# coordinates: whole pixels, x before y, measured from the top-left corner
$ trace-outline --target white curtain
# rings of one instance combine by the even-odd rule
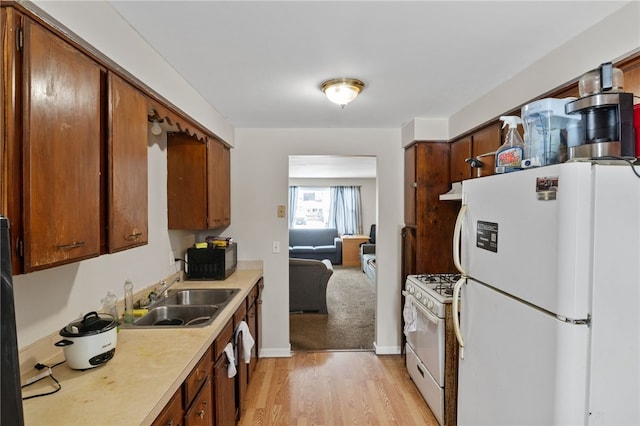
[[[331,188],[331,207],[329,217],[329,226],[337,229],[340,234],[362,234],[362,218],[361,207],[360,186],[337,186]]]
[[[292,228],[294,224],[297,205],[298,187],[296,186],[289,186],[289,199],[288,214],[288,218],[289,228]]]

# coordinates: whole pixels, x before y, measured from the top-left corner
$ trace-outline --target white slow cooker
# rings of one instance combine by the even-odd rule
[[[117,338],[117,320],[110,314],[98,313],[94,311],[87,314],[80,320],[72,322],[62,329],[59,334],[65,339],[55,343],[55,346],[63,347],[65,358],[70,368],[83,370],[96,367],[105,363],[111,359],[115,353]]]

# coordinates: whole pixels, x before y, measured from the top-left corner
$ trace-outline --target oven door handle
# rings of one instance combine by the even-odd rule
[[[462,275],[466,275],[465,271],[461,264],[460,250],[461,240],[462,226],[467,207],[464,203],[461,207],[456,219],[453,236],[453,256],[454,264],[457,269]]]
[[[403,290],[402,293],[407,299],[411,299],[412,303],[412,305],[418,309],[426,316],[429,321],[437,325],[438,325],[441,320],[441,319],[436,316],[421,305],[414,296],[410,295],[410,294]]]
[[[460,358],[464,359],[463,349],[464,347],[464,343],[460,328],[459,309],[459,297],[461,286],[466,283],[466,276],[463,275],[456,283],[453,290],[452,311],[454,330],[460,349]]]

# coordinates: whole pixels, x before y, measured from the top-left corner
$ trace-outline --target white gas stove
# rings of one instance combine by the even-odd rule
[[[452,302],[453,290],[454,285],[460,278],[460,274],[444,273],[430,274],[408,275],[405,285],[405,291],[412,295],[416,301],[440,318],[444,318],[445,312],[445,304],[449,304]]]
[[[403,311],[403,317],[405,321],[405,334],[407,338],[406,351],[406,361],[407,371],[423,396],[440,425],[455,423],[455,401],[457,397],[457,388],[450,384],[445,390],[445,374],[452,378],[458,373],[454,366],[449,368],[449,374],[445,368],[445,362],[447,347],[446,331],[447,327],[446,313],[453,299],[453,287],[460,278],[459,274],[443,273],[433,274],[408,275],[403,293],[405,300]],[[445,410],[445,392],[451,402],[448,406],[448,411]],[[457,359],[455,354],[452,359]]]

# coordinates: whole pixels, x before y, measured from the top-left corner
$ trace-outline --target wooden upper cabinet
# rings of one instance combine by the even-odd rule
[[[451,175],[450,178],[451,182],[459,182],[472,177],[471,166],[465,160],[471,157],[472,153],[472,138],[468,136],[452,142],[451,147],[450,170]]]
[[[404,156],[404,220],[406,226],[416,226],[416,196],[417,192],[416,157],[417,146],[415,144],[405,149]]]
[[[202,230],[219,228],[230,224],[230,150],[224,144],[212,138],[205,144],[196,138],[182,133],[169,133],[167,139],[168,195],[168,224],[170,229],[179,229]]]
[[[206,145],[196,138],[180,133],[168,133],[167,138],[167,186],[168,208],[168,229],[196,229],[200,230],[207,229],[207,178]]]
[[[115,74],[109,73],[108,83],[109,111],[108,166],[108,251],[111,253],[148,243],[148,193],[147,140],[148,136],[147,109],[147,102],[144,95]]]
[[[230,149],[222,143],[216,140],[209,140],[207,156],[209,195],[208,193],[209,228],[216,228],[229,225],[231,221],[230,208]]]
[[[495,173],[495,152],[501,145],[501,127],[502,123],[498,121],[477,131],[472,134],[472,157],[479,157],[483,164],[483,166],[479,168],[474,168],[475,172],[472,172],[472,177],[478,177],[492,175]]]
[[[103,182],[101,178],[101,153],[104,143],[102,98],[105,81],[105,70],[80,51],[34,22],[26,19],[24,27],[23,122],[23,145],[24,161],[23,180],[24,190],[24,268],[27,272],[100,255],[101,245],[101,195]]]

